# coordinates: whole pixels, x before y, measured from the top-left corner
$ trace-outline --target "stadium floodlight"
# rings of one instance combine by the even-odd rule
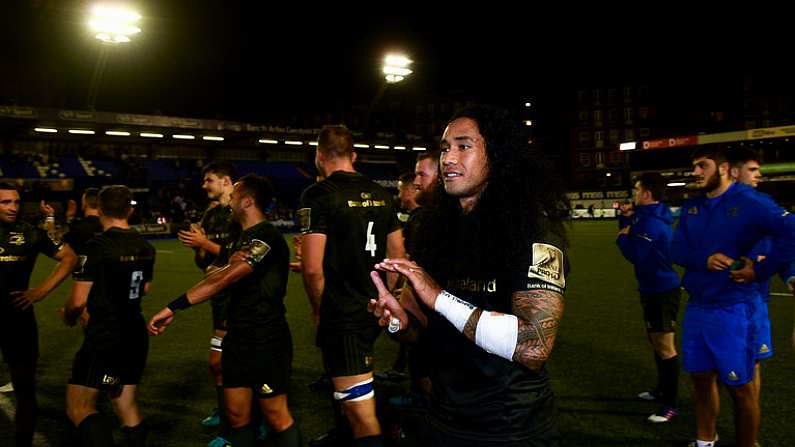
[[[532,106],[531,102],[527,102],[523,105],[526,105],[524,106],[528,108]]]
[[[130,136],[130,132],[122,131],[106,131],[105,134],[111,136]]]
[[[73,134],[78,134],[91,135],[95,134],[95,131],[91,130],[81,129],[70,129],[69,128],[68,133]]]
[[[34,128],[35,133],[36,132],[45,133],[57,133],[58,131],[57,129],[53,128],[47,128],[38,127]]]
[[[100,4],[94,6],[91,11],[91,17],[88,23],[90,29],[96,33],[95,37],[104,43],[113,44],[127,43],[131,41],[130,37],[141,32],[141,28],[137,25],[141,18],[141,15],[135,11],[123,5]]]
[[[354,144],[354,148],[363,148],[365,149],[371,147],[367,144]]]
[[[524,124],[529,127],[533,125],[533,124],[532,120],[526,120],[525,119]]]
[[[194,140],[195,138],[195,136],[194,135],[184,134],[174,134],[173,133],[172,138],[177,139],[190,140]]]
[[[307,143],[309,144],[307,145],[312,146],[318,146],[318,143],[315,141],[311,141]]]
[[[219,136],[203,136],[202,139],[206,141],[224,141],[224,138]]]
[[[374,145],[374,148],[377,149],[389,149],[390,147],[386,145]]]
[[[258,142],[264,144],[278,144],[278,140],[268,139],[259,139]]]
[[[291,145],[298,146],[305,144],[301,141],[291,140],[285,140],[285,144],[287,145]]]
[[[671,182],[666,184],[669,187],[677,187],[686,186],[686,182]]]
[[[163,138],[164,135],[160,133],[146,132],[143,132],[139,133],[140,136],[146,138]]]
[[[633,141],[634,142],[629,142],[621,143],[619,147],[620,150],[623,151],[635,150],[637,146],[637,143]]]
[[[414,72],[409,67],[413,62],[404,55],[394,54],[390,54],[385,57],[384,65],[382,69],[387,83],[396,83],[401,81]]]
[[[393,149],[398,150],[406,150],[406,147],[404,146],[394,146]]]
[[[413,146],[412,149],[414,151],[425,151],[428,149],[425,147]]]

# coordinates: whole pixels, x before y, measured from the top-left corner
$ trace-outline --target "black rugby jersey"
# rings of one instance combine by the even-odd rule
[[[304,234],[320,233],[326,235],[326,242],[323,263],[325,282],[320,312],[320,330],[340,331],[377,326],[377,321],[367,311],[368,300],[378,295],[369,275],[375,263],[386,258],[387,235],[401,228],[392,196],[387,190],[359,173],[336,171],[324,180],[309,187],[302,193],[301,208],[298,212]]]
[[[75,280],[93,282],[87,301],[89,321],[85,331],[85,344],[100,350],[108,350],[118,348],[141,334],[141,329],[145,329],[143,318],[141,314],[141,300],[144,294],[144,285],[152,281],[155,258],[155,249],[136,230],[112,227],[89,241],[85,246],[84,259],[81,269],[73,275]]]
[[[280,231],[266,220],[243,231],[237,240],[229,242],[222,250],[225,258],[242,248],[247,248],[250,253],[245,261],[255,270],[227,288],[225,292],[229,297],[227,321],[228,332],[223,342],[256,342],[282,340],[285,335],[290,337],[285,316],[286,309],[284,305],[289,271],[288,267],[290,251]]]
[[[200,226],[204,231],[206,236],[209,240],[222,246],[222,247],[229,241],[234,241],[240,235],[240,225],[233,219],[230,206],[218,205],[205,211],[200,222]],[[216,263],[216,256],[203,250],[196,250],[195,263],[200,269],[204,270],[209,266]],[[223,265],[229,260],[227,259],[222,259],[218,262]]]
[[[431,404],[431,421],[443,431],[465,438],[488,442],[517,441],[531,438],[549,429],[554,422],[551,392],[548,386],[548,374],[545,367],[538,371],[531,370],[520,364],[489,353],[468,339],[443,317],[420,303],[428,317],[428,327],[420,342],[429,351],[428,359],[433,385],[433,398]],[[481,217],[477,212],[467,215],[459,215],[452,237],[452,244],[428,264],[428,270],[439,285],[452,294],[485,310],[512,314],[512,294],[519,291],[543,289],[564,293],[567,262],[560,239],[551,235],[538,236],[528,245],[523,255],[504,266],[489,265],[484,252],[495,247],[480,247]]]
[[[52,257],[64,246],[62,242],[51,238],[46,231],[23,222],[15,222],[11,223],[0,223],[0,304],[8,304],[10,292],[28,290],[30,277],[39,253]]]
[[[63,241],[69,244],[78,256],[84,255],[85,245],[89,240],[103,232],[103,229],[98,216],[91,215],[73,220],[69,225],[69,231],[63,237]],[[81,257],[81,263],[83,261]]]

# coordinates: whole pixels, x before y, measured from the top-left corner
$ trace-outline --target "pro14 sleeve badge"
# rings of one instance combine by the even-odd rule
[[[301,227],[301,231],[304,232],[309,231],[311,224],[311,208],[300,208],[296,213],[299,219],[299,222]]]
[[[555,246],[543,243],[533,243],[532,248],[532,261],[528,271],[528,278],[540,280],[561,289],[565,289],[565,275],[563,261],[563,252]]]
[[[268,244],[262,241],[257,239],[253,239],[247,244],[248,252],[248,256],[246,257],[246,261],[249,265],[253,266],[261,261],[269,252],[271,248]]]

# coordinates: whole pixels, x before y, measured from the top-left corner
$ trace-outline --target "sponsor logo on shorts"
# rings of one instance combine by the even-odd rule
[[[687,214],[692,215],[698,215],[698,208],[696,207],[692,207],[688,209]]]
[[[729,381],[735,381],[739,380],[739,376],[734,371],[730,371],[727,377]]]
[[[110,376],[106,374],[106,375],[103,376],[102,383],[103,385],[107,385],[114,386],[119,384],[121,380],[117,377]]]
[[[534,243],[532,246],[532,262],[528,272],[528,278],[536,278],[554,285],[561,288],[565,287],[565,278],[563,270],[563,254],[561,250],[554,246],[543,243]]]
[[[263,384],[260,389],[260,393],[263,394],[269,394],[273,393],[273,389],[267,384]]]
[[[758,353],[761,354],[765,354],[770,352],[769,348],[766,344],[762,344],[760,348]]]

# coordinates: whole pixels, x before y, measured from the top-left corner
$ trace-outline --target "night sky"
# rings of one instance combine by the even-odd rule
[[[783,45],[772,31],[762,35],[738,31],[730,21],[700,22],[690,16],[657,23],[658,12],[653,10],[626,19],[605,11],[604,17],[571,8],[553,12],[505,6],[488,11],[460,7],[431,12],[432,3],[414,11],[388,12],[380,10],[396,4],[368,4],[357,9],[344,3],[323,7],[297,1],[293,10],[260,1],[134,1],[143,16],[142,31],[131,44],[111,48],[95,108],[103,110],[254,121],[270,121],[308,113],[333,113],[354,104],[370,104],[381,86],[380,60],[388,50],[403,49],[415,62],[410,80],[388,89],[386,97],[419,104],[456,96],[501,103],[534,100],[548,110],[565,110],[578,87],[650,80],[667,86],[694,106],[731,103],[740,98],[742,73],[758,71],[774,72],[783,64],[774,57]],[[100,47],[85,25],[89,2],[69,0],[3,1],[2,27],[3,69],[0,75],[0,103],[78,109],[85,107],[88,88]]]

